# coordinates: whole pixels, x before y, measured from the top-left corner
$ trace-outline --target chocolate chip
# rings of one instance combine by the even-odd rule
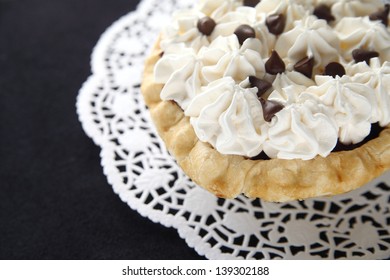
[[[216,23],[213,19],[207,16],[198,20],[197,27],[199,31],[203,34],[207,36],[211,35],[214,30]]]
[[[384,9],[382,9],[370,15],[369,18],[372,21],[380,20],[387,28],[388,24],[388,18],[390,11],[390,4],[386,4]]]
[[[263,111],[263,115],[264,119],[266,122],[270,122],[275,115],[277,113],[283,109],[285,107],[279,103],[275,101],[270,100],[266,100],[262,98],[260,98],[260,101],[262,105]]]
[[[259,2],[260,4],[260,0],[244,0],[243,4],[244,6],[255,7]]]
[[[375,51],[371,51],[362,49],[355,49],[354,51],[353,49],[352,55],[356,63],[358,63],[364,61],[369,65],[370,61],[370,59],[375,57],[379,57],[379,53]]]
[[[333,63],[329,63],[325,68],[325,72],[324,74],[328,76],[333,76],[331,77],[336,78],[336,76],[342,77],[343,76],[346,74],[346,71],[344,67],[340,63],[336,62],[331,62]]]
[[[294,70],[301,73],[302,74],[311,79],[313,72],[314,62],[315,62],[313,57],[309,58],[310,57],[306,57],[302,59],[294,65]]]
[[[265,64],[265,68],[267,73],[274,75],[285,72],[286,68],[285,64],[278,54],[275,50],[273,50],[271,56]]]
[[[282,14],[274,14],[276,15],[271,15],[267,17],[266,22],[269,32],[275,35],[279,35],[283,32],[286,25],[286,19],[284,15]]]
[[[266,91],[272,87],[272,84],[267,81],[260,79],[254,76],[250,76],[249,79],[251,86],[252,87],[256,87],[258,90],[257,96],[260,98]]]
[[[250,38],[254,38],[256,37],[256,33],[254,29],[250,26],[245,24],[243,25],[238,26],[234,33],[237,37],[241,46],[245,41],[246,39]]]
[[[324,4],[321,4],[315,8],[313,13],[317,18],[326,20],[328,22],[334,21],[335,19],[335,17],[331,14],[331,10],[330,7]]]

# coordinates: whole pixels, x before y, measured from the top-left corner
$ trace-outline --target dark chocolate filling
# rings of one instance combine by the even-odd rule
[[[254,157],[250,158],[252,160],[268,160],[272,159],[268,157],[264,151],[263,150],[260,154]]]

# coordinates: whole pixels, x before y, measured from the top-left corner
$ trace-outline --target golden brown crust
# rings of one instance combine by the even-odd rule
[[[182,109],[174,102],[160,100],[160,92],[163,86],[153,83],[153,68],[162,53],[157,42],[152,53],[146,62],[143,82],[141,89],[146,103],[150,110],[152,118],[162,139],[170,152],[187,175],[196,183],[218,196],[226,198],[233,198],[242,193],[249,197],[257,197],[269,201],[280,202],[324,196],[329,196],[348,192],[360,187],[390,169],[390,126],[386,127],[377,139],[372,140],[360,147],[351,151],[334,152],[325,158],[319,156],[310,161],[273,159],[269,160],[249,160],[241,156],[227,155],[221,154],[208,144],[200,141],[195,134],[188,117],[184,116]]]

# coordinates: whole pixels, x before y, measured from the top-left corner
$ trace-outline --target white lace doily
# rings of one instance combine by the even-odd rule
[[[311,199],[305,201],[279,204],[267,203],[242,196],[234,200],[218,199],[190,181],[168,153],[153,126],[140,93],[140,86],[144,60],[162,25],[178,7],[190,6],[193,1],[187,0],[143,0],[136,11],[125,16],[113,24],[102,36],[93,52],[91,65],[93,74],[81,88],[77,103],[77,110],[85,132],[101,147],[102,166],[110,184],[123,201],[142,215],[157,223],[176,228],[180,236],[201,255],[211,259],[333,259],[343,258],[354,259],[384,259],[390,257],[390,173],[385,175],[355,192],[331,198]]]

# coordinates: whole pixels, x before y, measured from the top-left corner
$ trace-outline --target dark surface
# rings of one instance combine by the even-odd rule
[[[0,259],[196,259],[200,258],[193,249],[189,248],[176,231],[151,222],[132,210],[114,194],[103,173],[100,165],[99,148],[85,135],[77,118],[75,104],[79,88],[90,74],[89,62],[92,49],[105,29],[121,16],[134,9],[139,1],[67,0],[0,0],[0,215]]]

